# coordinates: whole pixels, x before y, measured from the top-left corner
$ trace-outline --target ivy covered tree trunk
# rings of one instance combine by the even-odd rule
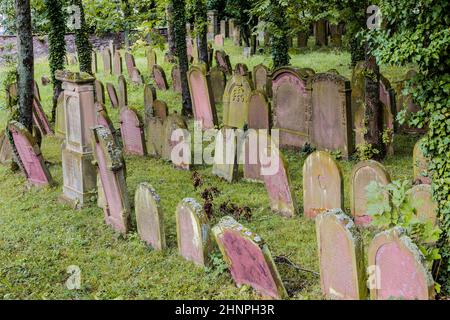
[[[76,43],[79,62],[81,72],[85,72],[91,74],[92,72],[92,46],[89,40],[89,34],[87,26],[85,19],[84,9],[82,4],[82,0],[72,0],[72,4],[78,6],[80,10],[80,28],[75,30],[75,43]]]
[[[182,114],[185,116],[191,116],[193,112],[192,109],[192,104],[189,90],[187,77],[188,67],[187,47],[186,40],[186,27],[185,4],[185,0],[170,0],[173,6],[174,26],[175,39],[177,56],[178,56],[179,65],[181,77],[182,93]]]
[[[128,0],[122,0],[122,10],[124,17],[124,35],[125,47],[127,51],[130,47],[130,42],[129,38],[130,32],[130,24],[129,19],[131,15],[131,7]]]
[[[17,37],[17,50],[18,60],[17,71],[18,75],[17,84],[18,93],[19,115],[19,121],[32,133],[32,108],[34,92],[33,88],[34,74],[33,38],[32,33],[31,15],[30,0],[16,0],[15,2]]]
[[[274,29],[271,33],[271,51],[273,62],[273,69],[284,66],[289,65],[290,61],[289,50],[289,44],[288,37],[289,27],[288,22],[286,19],[286,14],[284,9],[277,0],[271,0],[271,12],[270,19]]]
[[[204,0],[194,0],[195,22],[195,29],[197,37],[198,48],[199,52],[199,57],[200,61],[205,62],[208,66],[208,54],[207,31],[207,8],[206,4]]]
[[[52,115],[51,120],[53,124],[55,121],[55,117],[58,97],[62,91],[62,83],[55,78],[55,70],[64,70],[65,57],[66,53],[65,40],[66,22],[61,0],[45,0],[47,16],[50,22],[51,26],[48,37],[49,43],[49,63],[54,94],[53,93]]]
[[[169,1],[166,7],[166,12],[168,27],[168,38],[169,54],[172,56],[176,56],[176,51],[175,36],[174,32],[173,11],[173,6],[171,1]]]

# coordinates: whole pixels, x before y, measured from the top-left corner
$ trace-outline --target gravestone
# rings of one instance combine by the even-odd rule
[[[229,36],[233,41],[234,39],[234,35],[235,23],[235,19],[229,19],[228,22],[228,32]]]
[[[256,90],[251,92],[249,99],[248,108],[248,116],[247,123],[249,129],[263,129],[270,130],[270,108],[269,103],[264,91]]]
[[[112,70],[112,66],[111,55],[110,49],[106,47],[106,48],[103,49],[102,53],[103,67],[103,71],[105,75],[110,75]]]
[[[33,99],[32,112],[32,117],[33,123],[39,130],[42,136],[48,135],[52,135],[53,131],[42,107],[39,101],[39,100],[34,97]]]
[[[218,15],[218,11],[216,10],[208,10],[207,15],[208,24],[207,35],[209,40],[211,40],[213,39],[215,35],[219,34]]]
[[[273,105],[273,127],[280,130],[280,144],[284,147],[289,147],[300,148],[306,143],[310,142],[310,137],[308,116],[311,112],[311,98],[306,89],[306,82],[309,76],[300,70],[288,67],[284,67],[274,71],[272,75]]]
[[[142,85],[144,84],[144,80],[143,77],[140,72],[138,68],[134,68],[133,71],[131,78],[132,83],[135,85]]]
[[[147,118],[153,116],[153,101],[157,99],[156,90],[151,84],[145,84],[144,89],[144,123],[147,123]]]
[[[316,231],[319,255],[321,290],[326,299],[339,300],[365,300],[367,291],[366,287],[364,263],[363,242],[362,238],[352,220],[340,209],[333,209],[318,215],[316,221]]]
[[[112,108],[119,108],[119,101],[116,90],[113,84],[111,83],[106,83],[106,87]]]
[[[181,93],[182,91],[181,81],[181,77],[180,70],[178,65],[176,65],[172,68],[171,73],[172,83],[172,87],[174,92]]]
[[[117,76],[118,76],[122,75],[123,71],[122,57],[121,56],[120,51],[116,50],[114,54],[113,65],[113,74]]]
[[[429,171],[428,173],[429,160],[424,154],[422,150],[422,144],[426,138],[426,136],[417,142],[414,147],[413,152],[413,178],[414,182],[417,182],[423,184],[431,184],[431,177]]]
[[[213,227],[213,232],[215,239],[234,280],[238,287],[244,285],[248,285],[265,298],[282,299],[288,296],[268,246],[262,238],[237,222],[231,216],[226,216],[221,219],[217,225]]]
[[[242,44],[241,35],[241,29],[239,25],[236,25],[233,32],[233,44],[236,46],[240,46]]]
[[[153,112],[151,116],[147,114],[147,119],[145,123],[146,148],[149,156],[160,157],[162,154],[164,139],[164,122],[167,117],[168,113],[168,108],[165,102],[159,100],[155,100],[153,104]]]
[[[157,57],[156,53],[153,49],[149,48],[146,51],[147,66],[147,70],[149,74],[152,74],[154,65],[158,64],[157,63]]]
[[[220,23],[220,34],[221,34],[223,38],[227,38],[229,37],[227,25],[227,21],[225,20],[221,20]]]
[[[291,218],[294,216],[297,211],[297,204],[290,183],[290,179],[288,165],[282,154],[280,152],[272,142],[270,147],[267,148],[269,152],[273,152],[272,160],[267,163],[262,163],[262,168],[266,170],[272,166],[274,168],[270,174],[262,172],[263,178],[268,195],[272,211],[284,217]]]
[[[350,200],[351,212],[355,222],[358,225],[366,226],[370,224],[372,220],[370,216],[367,213],[367,194],[366,187],[373,181],[383,185],[388,185],[391,181],[389,175],[382,164],[373,160],[359,162],[352,170],[350,181],[351,189],[351,195]],[[386,195],[385,201],[389,201],[388,195]]]
[[[95,159],[95,163],[98,168],[98,172],[103,190],[105,201],[103,209],[105,222],[113,227],[117,231],[124,234],[128,232],[130,224],[130,216],[131,210],[125,178],[124,169],[124,163],[121,149],[116,144],[111,132],[107,129],[101,126],[97,126],[92,129],[92,142]]]
[[[150,184],[144,182],[138,185],[135,195],[135,207],[137,228],[140,238],[155,250],[165,250],[166,244],[163,217],[163,211],[160,202],[160,198],[154,189]]]
[[[119,90],[118,97],[118,105],[120,109],[124,108],[128,106],[127,86],[127,83],[125,77],[122,75],[121,74],[118,78],[118,92]]]
[[[307,91],[311,90],[311,100],[312,110],[310,124],[310,139],[313,146],[321,150],[340,151],[343,157],[348,159],[354,150],[354,145],[352,129],[351,106],[351,86],[349,81],[343,77],[332,73],[320,73],[309,78]]]
[[[225,73],[216,66],[216,67],[211,68],[209,74],[214,101],[216,103],[221,103],[223,100],[223,96],[226,84],[226,77]]]
[[[177,236],[179,253],[187,260],[191,261],[200,266],[204,266],[207,264],[208,256],[211,250],[210,229],[208,218],[202,207],[193,198],[184,198],[178,205],[176,211]]]
[[[114,57],[116,50],[116,46],[114,44],[114,40],[109,40],[109,47],[111,54],[112,57]]]
[[[223,35],[219,34],[214,37],[214,43],[216,46],[223,47],[224,45],[224,39]]]
[[[97,52],[94,50],[92,50],[91,57],[92,60],[91,69],[92,74],[95,75],[98,71],[98,67]]]
[[[434,283],[431,275],[426,266],[426,263],[422,253],[409,237],[404,234],[400,228],[396,228],[379,233],[372,241],[369,247],[368,254],[368,267],[376,270],[370,291],[371,300],[384,300],[391,299],[414,300],[426,300],[434,298]]]
[[[202,123],[202,129],[212,129],[218,124],[215,104],[213,99],[210,78],[205,73],[200,66],[192,66],[189,71],[187,76],[192,100],[194,119]]]
[[[10,142],[7,136],[6,135],[4,130],[3,129],[0,133],[0,164],[5,165],[7,165],[11,163],[12,159],[12,150]]]
[[[247,76],[249,75],[249,71],[247,65],[243,63],[237,63],[235,66],[234,74],[240,75],[243,76]]]
[[[95,93],[95,101],[102,104],[105,104],[106,100],[105,99],[105,95],[104,86],[102,82],[96,79],[94,83]]]
[[[187,54],[189,63],[192,63],[194,59],[193,48],[193,40],[191,38],[187,38],[186,40],[187,48]],[[152,74],[152,71],[149,73]]]
[[[271,97],[272,93],[271,87],[272,85],[271,80],[269,77],[269,71],[267,67],[262,64],[259,64],[253,68],[253,83],[255,87],[256,90],[260,90],[264,92],[268,97]]]
[[[64,94],[61,92],[57,100],[56,114],[55,125],[55,133],[58,138],[65,138],[66,134],[66,129],[65,127],[66,123],[64,109]]]
[[[223,98],[223,124],[230,127],[241,128],[247,123],[248,111],[248,105],[250,94],[252,90],[251,84],[249,82],[247,77],[235,74],[230,80],[227,84],[225,90]]]
[[[222,128],[217,134],[215,139],[215,143],[214,162],[212,170],[212,174],[217,176],[229,182],[233,182],[237,180],[238,174],[237,151],[237,144],[236,137],[235,133],[233,129]]]
[[[168,86],[166,76],[164,71],[162,67],[158,65],[154,65],[153,70],[153,80],[154,78],[156,88],[160,90],[168,90]]]
[[[268,134],[268,130],[261,130],[249,129],[245,134],[244,147],[243,145],[244,154],[243,171],[244,179],[248,181],[255,182],[260,182],[264,183],[263,175],[262,177],[261,172],[261,152],[263,152],[265,147],[264,141],[267,141]],[[263,135],[265,134],[266,140],[261,140]],[[240,160],[242,156],[238,153],[238,159]]]
[[[215,51],[215,57],[217,65],[218,66],[220,70],[222,70],[225,74],[230,75],[232,74],[232,67],[231,65],[229,56],[222,50],[219,50]]]
[[[128,77],[131,78],[133,73],[133,70],[136,66],[134,56],[129,52],[125,52],[125,62],[127,69]]]
[[[53,181],[50,173],[46,165],[38,144],[35,139],[21,123],[12,120],[8,125],[9,134],[12,138],[13,144],[11,147],[13,152],[16,156],[19,165],[26,178],[28,183],[35,186],[45,186],[52,185]]]
[[[412,187],[408,192],[411,202],[416,212],[416,216],[419,220],[423,222],[430,221],[433,225],[437,225],[438,221],[437,216],[437,211],[438,207],[432,196],[432,189],[431,185],[427,184],[421,184]]]
[[[162,157],[164,160],[171,161],[176,168],[185,170],[189,170],[190,146],[189,142],[186,136],[179,137],[178,139],[174,139],[173,134],[175,130],[187,130],[187,125],[183,117],[177,114],[171,114],[164,120],[163,127],[163,132],[164,138],[162,146]],[[180,161],[175,161],[175,159],[172,159],[172,151],[179,143],[183,143],[185,146],[189,145],[188,149],[182,149],[182,151],[189,151],[189,154],[178,154],[180,157]],[[187,159],[182,156],[188,157]],[[182,161],[186,159],[188,161]]]
[[[337,163],[327,152],[321,151],[317,151],[308,156],[303,167],[303,195],[304,213],[305,217],[314,219],[319,214],[332,209],[343,209],[343,202],[344,198],[343,191],[343,182],[342,175]]]
[[[93,153],[91,141],[90,128],[96,126],[96,113],[94,93],[94,78],[85,74],[74,73],[66,71],[56,72],[56,78],[62,82],[62,87],[64,91],[64,107],[66,135],[62,147],[63,193],[60,199],[68,202],[79,207],[83,207],[90,199],[96,191],[96,169],[92,163],[93,157]]]
[[[120,112],[120,127],[123,144],[123,149],[125,154],[141,156],[146,156],[145,141],[142,122],[136,110],[128,108],[122,108]]]

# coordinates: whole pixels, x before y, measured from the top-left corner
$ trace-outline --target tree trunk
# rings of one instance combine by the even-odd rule
[[[122,0],[122,10],[124,17],[124,35],[125,49],[128,50],[129,50],[130,46],[129,33],[130,35],[129,19],[131,15],[131,8],[128,0]]]
[[[18,64],[17,68],[18,74],[17,84],[19,111],[19,121],[32,133],[32,108],[34,93],[33,87],[34,83],[34,66],[33,45],[33,41],[31,19],[31,15],[30,0],[16,0],[15,3],[17,35],[17,46]]]
[[[72,4],[78,6],[80,10],[80,28],[75,30],[75,43],[76,43],[79,62],[80,67],[80,71],[92,74],[92,46],[89,40],[89,34],[85,20],[84,7],[83,9],[82,0],[72,0]]]
[[[176,56],[176,47],[174,31],[173,16],[173,6],[171,1],[170,0],[166,7],[166,11],[168,26],[168,40],[169,52],[171,56]]]
[[[181,77],[182,93],[182,114],[185,116],[192,116],[192,104],[188,84],[187,78],[188,64],[187,49],[186,38],[186,27],[185,4],[185,0],[171,0],[173,6],[174,20],[174,30],[176,46],[176,50],[178,58]]]
[[[195,28],[197,36],[197,42],[199,53],[199,60],[203,62],[208,66],[209,65],[208,52],[207,31],[208,33],[207,20],[208,20],[206,4],[204,0],[195,0],[194,6],[195,16]]]

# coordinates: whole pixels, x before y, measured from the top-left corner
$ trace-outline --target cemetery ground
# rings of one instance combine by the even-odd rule
[[[267,242],[274,256],[288,257],[294,264],[276,263],[291,299],[320,299],[322,295],[320,288],[319,269],[314,221],[302,217],[302,167],[306,156],[297,151],[285,151],[294,191],[300,210],[294,219],[286,219],[271,212],[267,193],[263,184],[240,181],[230,184],[211,174],[211,166],[196,166],[189,172],[174,169],[171,164],[160,159],[126,156],[127,180],[130,199],[134,199],[135,190],[140,182],[148,181],[161,197],[168,248],[162,252],[152,250],[139,239],[135,227],[126,239],[104,223],[102,210],[96,206],[95,198],[90,206],[78,211],[57,201],[62,192],[61,141],[54,137],[44,137],[42,151],[57,186],[50,188],[28,190],[25,186],[25,178],[19,172],[13,173],[8,167],[0,166],[0,248],[0,299],[225,299],[258,299],[250,287],[236,288],[216,247],[212,259],[212,264],[205,270],[185,260],[178,254],[175,215],[176,206],[184,197],[194,197],[202,204],[201,193],[205,188],[216,187],[221,193],[214,198],[214,224],[221,215],[219,206],[226,201],[251,208],[251,220],[241,219],[241,223],[262,236]],[[335,69],[343,76],[351,79],[350,58],[349,53],[330,49],[319,51],[310,49],[300,53],[292,53],[292,66],[309,67],[320,73]],[[412,179],[412,159],[413,147],[419,136],[395,135],[395,155],[389,156],[383,163],[393,179]],[[49,118],[51,113],[52,86],[41,86],[41,75],[49,76],[48,61],[42,58],[35,63],[35,78],[40,86],[43,106]],[[227,39],[224,47],[234,65],[239,62],[246,63],[250,70],[259,63],[270,64],[270,55],[257,55],[244,59],[241,48],[233,46]],[[143,113],[143,88],[128,83],[128,104]],[[66,271],[71,264],[81,268],[81,290],[68,290],[65,285],[68,275]],[[181,110],[181,95],[171,91],[157,91],[158,98],[168,103],[170,113]],[[339,161],[344,176],[345,212],[349,213],[349,180],[351,169],[356,161]],[[384,67],[380,70],[392,83],[401,79],[409,68]],[[134,54],[137,66],[143,73],[145,80],[149,81],[150,77],[146,72],[145,49],[138,49]],[[193,169],[201,175],[204,184],[195,190],[192,181]],[[101,62],[97,76],[102,81],[117,84],[116,76],[103,76]],[[163,51],[157,50],[159,63],[170,76],[171,64],[164,62]],[[118,109],[111,109],[106,97],[109,115],[118,128]],[[3,127],[7,120],[5,111],[0,109],[0,123]],[[4,90],[0,90],[0,105],[4,104]],[[222,105],[217,104],[219,120],[222,115]],[[0,83],[4,75],[0,67]],[[193,124],[191,120],[188,125],[192,131]]]

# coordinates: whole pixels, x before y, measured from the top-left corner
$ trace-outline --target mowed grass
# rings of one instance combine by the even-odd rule
[[[195,167],[204,180],[203,186],[195,191],[192,183],[192,173],[174,169],[168,162],[150,158],[126,157],[128,191],[132,200],[138,183],[149,181],[159,194],[164,212],[168,249],[163,252],[153,251],[142,242],[134,229],[125,239],[103,223],[103,211],[94,204],[78,211],[59,203],[57,199],[62,192],[61,141],[53,137],[44,137],[42,151],[57,185],[52,188],[27,190],[24,177],[18,172],[14,173],[0,165],[0,298],[9,299],[258,299],[257,295],[246,287],[237,288],[228,272],[220,273],[218,266],[207,269],[199,268],[180,257],[177,250],[175,211],[177,204],[185,197],[192,197],[201,202],[200,194],[205,187],[216,186],[221,192],[214,202],[217,215],[219,205],[228,200],[238,205],[251,207],[253,216],[250,222],[242,222],[264,238],[275,256],[288,256],[296,265],[315,272],[319,271],[314,222],[302,217],[302,166],[305,159],[298,152],[286,151],[295,196],[299,205],[299,214],[293,219],[282,218],[272,213],[264,185],[241,181],[229,184],[212,175],[210,166]],[[351,77],[350,56],[347,52],[332,50],[318,51],[308,50],[300,53],[292,52],[292,65],[300,67],[311,67],[320,73],[335,68],[344,76]],[[299,272],[290,266],[280,265],[279,270],[292,299],[321,299],[319,278],[308,272]],[[383,162],[393,179],[412,179],[412,148],[418,136],[396,136],[396,154]],[[243,62],[251,68],[260,63],[270,64],[270,55],[259,55],[246,59],[242,54],[242,48],[235,47],[227,40],[225,49],[230,55],[232,64]],[[68,290],[65,285],[68,275],[66,271],[70,265],[80,266],[83,286],[80,290]],[[170,91],[165,92],[157,91],[158,98],[168,103],[170,112],[181,112],[181,96]],[[129,105],[143,112],[143,88],[128,84]],[[339,161],[345,178],[345,211],[349,214],[349,176],[354,162]],[[150,81],[143,49],[135,52],[136,62],[146,81]],[[408,69],[383,66],[382,71],[393,81],[399,80]],[[40,86],[44,109],[50,116],[52,88]],[[35,76],[39,83],[42,75],[49,75],[47,58],[36,61]],[[99,54],[99,72],[97,76],[101,81],[117,84],[116,76],[103,76],[101,58]],[[158,61],[165,70],[170,83],[171,64],[163,62],[163,52],[158,50]],[[116,127],[118,126],[118,111],[111,109],[107,98],[109,113]],[[5,110],[0,110],[0,122],[4,128],[7,117]],[[0,105],[4,105],[4,91],[0,90]],[[219,104],[217,108],[221,118],[223,107]],[[0,82],[4,77],[4,69],[0,69]]]

